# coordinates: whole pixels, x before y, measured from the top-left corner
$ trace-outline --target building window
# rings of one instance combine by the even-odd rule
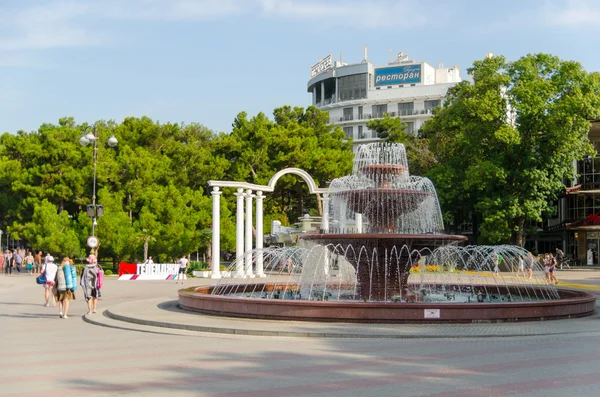
[[[353,133],[353,127],[351,126],[347,127],[343,127],[343,130],[345,134],[347,139],[352,139],[354,138]]]
[[[404,116],[413,115],[414,113],[414,102],[404,102],[398,104],[398,115],[400,116]]]
[[[375,118],[382,118],[388,112],[387,105],[388,104],[383,104],[381,105],[373,105],[372,108],[372,117]]]
[[[348,121],[353,120],[353,108],[351,107],[347,108],[343,108],[343,121]]]
[[[344,101],[351,100],[362,99],[366,98],[367,73],[352,75],[338,78],[338,91],[339,101]]]
[[[413,122],[408,122],[406,123],[407,127],[407,132],[413,134],[415,133],[415,123]]]
[[[358,119],[361,120],[363,119],[363,106],[358,106]]]
[[[364,139],[366,138],[366,134],[363,133],[363,126],[358,126],[358,138],[360,139]]]
[[[430,110],[435,108],[441,106],[441,100],[428,100],[424,102],[424,106],[425,110]],[[430,113],[429,111],[428,113]]]

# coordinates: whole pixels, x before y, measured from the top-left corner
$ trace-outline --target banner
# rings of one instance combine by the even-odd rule
[[[412,84],[421,82],[421,64],[413,65],[398,66],[375,69],[375,86],[383,86],[403,84]]]

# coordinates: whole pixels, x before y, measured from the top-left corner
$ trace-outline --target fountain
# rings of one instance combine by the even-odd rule
[[[344,224],[353,219],[355,227],[351,234],[345,226],[334,229],[322,234],[305,236],[303,240],[308,247],[312,243],[323,245],[340,245],[353,248],[348,252],[359,253],[364,246],[371,255],[345,255],[356,269],[359,288],[357,292],[363,301],[388,301],[397,295],[406,300],[418,300],[418,295],[409,296],[408,279],[410,267],[418,261],[423,250],[431,250],[439,246],[461,243],[468,239],[464,236],[443,234],[443,222],[438,200],[433,185],[429,179],[410,175],[404,144],[376,143],[360,146],[354,161],[353,175],[333,180],[330,187],[332,219],[343,219]]]
[[[443,220],[434,186],[429,179],[410,175],[405,149],[402,144],[375,143],[361,146],[356,154],[352,174],[332,181],[329,188],[330,204],[326,210],[331,220],[329,229],[301,237],[299,247],[258,249],[251,253],[253,264],[260,257],[267,279],[248,279],[241,283],[232,279],[222,279],[217,285],[179,291],[180,305],[185,309],[227,316],[296,320],[399,323],[444,322],[518,321],[585,316],[595,313],[595,297],[585,293],[562,289],[546,284],[542,265],[523,248],[512,246],[462,246],[467,237],[444,234]],[[532,269],[529,277],[515,277],[514,272],[521,257]],[[500,255],[503,259],[498,274],[493,271]],[[232,262],[230,270],[241,267]]]

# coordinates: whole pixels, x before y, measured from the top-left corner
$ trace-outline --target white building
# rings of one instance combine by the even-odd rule
[[[407,126],[409,132],[416,133],[424,122],[432,116],[432,109],[441,105],[450,87],[461,81],[460,72],[457,66],[447,68],[440,64],[438,69],[427,63],[410,60],[407,55],[399,52],[397,59],[384,66],[377,67],[368,61],[367,52],[365,47],[363,62],[351,64],[342,61],[334,61],[330,54],[311,67],[311,77],[307,86],[308,92],[312,93],[312,105],[329,112],[331,124],[338,125],[343,128],[348,138],[353,138],[356,145],[379,140],[375,132],[367,129],[366,124],[371,118],[382,118],[386,114],[393,116],[400,116]]]

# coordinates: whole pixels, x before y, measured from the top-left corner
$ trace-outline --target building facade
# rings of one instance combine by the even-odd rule
[[[349,138],[357,145],[380,140],[376,133],[368,129],[366,125],[369,120],[382,118],[387,114],[393,117],[399,116],[406,123],[408,131],[416,134],[423,123],[432,116],[434,107],[441,106],[449,88],[462,80],[458,66],[447,68],[442,65],[436,68],[426,62],[416,62],[400,51],[396,59],[383,66],[378,67],[368,61],[368,55],[365,49],[363,62],[350,64],[341,60],[335,62],[330,54],[311,67],[311,78],[307,85],[308,92],[312,94],[312,105],[329,112],[331,124],[341,127]]]

